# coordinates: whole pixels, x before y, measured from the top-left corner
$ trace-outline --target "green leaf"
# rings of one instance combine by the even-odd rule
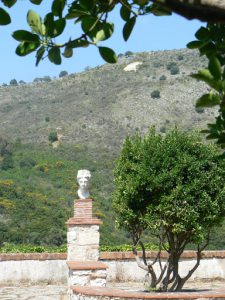
[[[87,17],[83,17],[81,23],[82,30],[86,33],[88,33],[92,30],[94,29],[98,22],[96,21],[99,20],[95,17],[90,16],[90,18],[88,15]]]
[[[200,41],[193,41],[191,42],[190,42],[187,44],[187,48],[191,49],[195,49],[199,48],[203,46],[203,43]]]
[[[212,133],[206,136],[207,141],[208,140],[217,139],[219,137],[218,133]]]
[[[38,34],[43,35],[43,28],[41,18],[35,11],[31,10],[29,10],[27,16],[27,22],[28,24],[32,30],[34,32]]]
[[[107,47],[99,47],[99,52],[101,56],[106,62],[111,63],[116,63],[117,61],[117,57],[114,51],[111,49]]]
[[[46,29],[46,35],[51,38],[59,36],[64,30],[66,25],[66,21],[65,18],[61,18],[55,21],[54,22],[54,17],[53,13],[48,13],[45,17],[44,22]]]
[[[49,50],[48,55],[48,57],[51,62],[57,65],[60,65],[61,63],[61,56],[60,49],[57,47],[53,47]]]
[[[98,31],[97,32],[96,36],[94,38],[94,42],[97,42],[105,40],[109,38],[113,34],[114,28],[114,24],[112,23],[102,23],[102,28]]]
[[[205,94],[198,99],[196,103],[196,107],[212,107],[220,104],[220,99],[219,95],[216,95],[212,93],[208,93],[210,94]]]
[[[43,56],[45,52],[45,47],[43,46],[39,48],[36,54],[36,65],[37,67],[39,63],[43,57]]]
[[[41,0],[30,0],[30,2],[36,5],[38,5],[43,1]]]
[[[79,3],[80,1],[80,6],[85,10],[91,11],[93,8],[94,1],[93,0],[89,1],[91,0],[80,0]]]
[[[88,16],[89,14],[89,12],[81,7],[80,5],[75,2],[74,1],[68,11],[68,14],[66,15],[66,19],[72,19],[77,18],[81,16]]]
[[[11,8],[17,1],[18,0],[2,0],[3,4],[7,7]]]
[[[69,58],[73,56],[73,48],[72,48],[68,46],[66,47],[65,48],[63,55],[64,57]]]
[[[63,33],[64,30],[66,25],[66,20],[64,18],[60,18],[62,19],[59,19],[54,22],[54,26],[53,35],[50,37],[56,37]]]
[[[122,6],[120,10],[120,14],[121,18],[125,21],[128,21],[130,19],[131,9],[130,9],[126,6]]]
[[[20,56],[24,56],[36,50],[40,45],[40,43],[28,42],[21,42],[16,49],[16,54]]]
[[[133,29],[136,22],[136,16],[133,17],[127,21],[123,28],[123,37],[125,41],[127,41]]]
[[[51,10],[52,8],[52,13],[56,16],[60,16],[58,17],[62,18],[62,13],[64,9],[66,2],[65,0],[54,0],[52,4]]]
[[[88,47],[89,46],[89,42],[85,40],[72,40],[74,41],[69,41],[68,46],[72,48],[84,47]]]
[[[204,43],[199,49],[201,55],[215,55],[216,48],[214,44],[212,42],[208,43],[210,42],[202,42]]]
[[[14,32],[13,31],[12,35],[14,39],[17,39],[15,40],[22,42],[20,41],[33,42],[39,42],[39,36],[35,34],[30,33],[29,31],[23,30],[18,30]]]
[[[7,25],[11,23],[11,19],[9,14],[2,8],[0,8],[0,25]]]
[[[209,60],[209,70],[210,72],[216,80],[220,79],[221,77],[221,65],[219,59],[215,56],[211,56]]]
[[[210,37],[210,33],[208,29],[204,27],[200,27],[200,29],[196,32],[195,37],[200,40],[203,41],[208,40]]]

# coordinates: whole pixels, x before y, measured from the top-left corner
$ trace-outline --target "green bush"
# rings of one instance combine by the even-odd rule
[[[59,247],[53,246],[39,246],[35,245],[27,244],[16,245],[11,243],[4,243],[4,244],[0,249],[0,253],[44,253],[42,252],[51,253],[63,253],[67,251],[67,246],[65,245],[57,246]]]
[[[165,80],[166,80],[166,76],[164,75],[163,75],[158,79],[162,81]]]
[[[170,70],[170,74],[173,75],[179,74],[179,67],[177,65],[173,65]]]
[[[154,98],[160,98],[160,91],[156,90],[155,90],[151,92],[151,97]]]
[[[170,70],[173,66],[177,66],[178,65],[174,62],[169,62],[167,65],[167,70]]]
[[[18,84],[16,79],[12,79],[11,81],[10,79],[10,85],[15,85],[13,86],[18,85]]]
[[[184,58],[185,57],[181,54],[180,53],[177,57],[178,60],[183,60]]]
[[[20,168],[26,168],[30,169],[34,167],[36,164],[35,160],[29,157],[22,159],[19,164],[20,166]]]
[[[50,132],[49,137],[48,136],[49,141],[53,143],[54,142],[58,140],[58,137],[57,132]]]
[[[196,107],[195,110],[196,112],[202,114],[200,113],[204,113],[205,109],[204,111],[204,108],[200,107]]]
[[[133,55],[133,52],[131,51],[126,51],[124,55],[128,57]]]
[[[64,77],[68,75],[68,72],[64,70],[65,71],[61,71],[59,74],[59,78],[60,78]]]

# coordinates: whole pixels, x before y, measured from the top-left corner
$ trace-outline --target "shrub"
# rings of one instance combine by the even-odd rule
[[[18,84],[16,79],[12,79],[11,81],[10,79],[10,85],[15,85],[13,86],[18,85]]]
[[[178,65],[174,62],[171,62],[167,64],[167,70],[172,70],[170,69],[174,66],[176,66]]]
[[[160,131],[161,133],[165,133],[166,132],[166,128],[167,127],[164,126],[160,127]]]
[[[154,62],[153,65],[155,68],[158,68],[163,65],[159,62]]]
[[[179,73],[179,67],[176,65],[175,65],[171,67],[170,72],[171,75],[175,75]]]
[[[163,75],[158,79],[162,81],[165,80],[166,80],[166,76],[164,75]]]
[[[19,164],[20,166],[20,168],[26,168],[30,169],[34,167],[36,164],[35,160],[29,157],[22,159]]]
[[[202,114],[200,113],[204,113],[205,109],[204,111],[204,108],[200,107],[196,107],[195,110],[196,112]]]
[[[61,71],[59,74],[59,78],[60,78],[64,77],[68,75],[68,72],[66,71]]]
[[[50,132],[49,137],[48,136],[49,141],[53,143],[54,142],[58,140],[58,137],[57,132],[53,131],[55,132]]]
[[[50,82],[52,80],[50,76],[44,76],[42,79],[43,82]]]
[[[178,60],[183,60],[184,58],[185,57],[181,54],[180,53],[177,57]]]
[[[2,170],[6,170],[10,169],[14,167],[13,159],[11,155],[8,155],[2,158],[4,159],[2,160],[0,165],[2,169]]]
[[[160,91],[156,90],[155,90],[151,92],[151,97],[154,98],[160,98]]]
[[[133,55],[133,52],[129,51],[126,51],[125,53],[125,57],[126,55],[128,57]]]
[[[46,116],[48,117],[45,117],[45,121],[48,122],[50,121],[50,117]]]
[[[33,82],[36,83],[42,82],[42,78],[37,77],[35,78],[34,78]]]

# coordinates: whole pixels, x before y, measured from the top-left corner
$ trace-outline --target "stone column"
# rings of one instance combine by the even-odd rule
[[[99,219],[93,216],[92,209],[93,199],[79,199],[74,201],[74,216],[67,221],[68,230],[67,235],[67,245],[68,249],[67,260],[67,264],[69,268],[69,278],[68,282],[69,286],[69,300],[72,296],[70,287],[75,285],[88,286],[106,286],[106,267],[103,263],[99,261],[99,227],[102,223]]]

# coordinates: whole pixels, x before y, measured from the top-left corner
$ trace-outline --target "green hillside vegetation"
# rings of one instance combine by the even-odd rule
[[[95,200],[95,214],[104,221],[101,230],[101,245],[117,245],[130,242],[128,234],[122,231],[115,230],[115,218],[111,203],[112,192],[114,188],[112,171],[123,141],[127,134],[131,135],[137,131],[144,134],[148,132],[151,125],[155,125],[157,132],[165,133],[176,125],[185,130],[205,127],[215,116],[215,110],[207,109],[196,111],[194,105],[195,101],[206,89],[205,85],[189,77],[190,72],[205,65],[204,59],[199,59],[197,53],[185,49],[177,51],[167,51],[121,55],[117,65],[106,64],[78,74],[72,74],[49,81],[35,81],[34,83],[5,86],[0,87],[0,113],[1,123],[0,136],[10,144],[8,154],[1,153],[0,162],[0,244],[7,242],[18,244],[59,245],[66,243],[66,220],[73,214],[73,201],[76,197],[76,174],[78,169],[87,168],[92,172],[92,196]],[[224,249],[224,227],[215,230],[210,248]],[[125,72],[124,68],[132,62],[141,62],[136,71]],[[175,63],[179,69],[178,73],[171,75],[171,68]],[[160,93],[160,98],[152,98],[151,93],[157,89]]]
[[[6,170],[1,170],[0,191],[0,212],[1,216],[0,225],[0,239],[1,243],[5,242],[42,245],[60,245],[66,243],[66,228],[65,223],[73,212],[73,201],[76,197],[77,186],[76,181],[76,171],[88,165],[93,175],[92,188],[92,197],[96,200],[94,210],[96,215],[103,220],[108,219],[103,229],[102,243],[106,244],[123,243],[127,241],[123,234],[113,231],[113,215],[111,209],[111,204],[110,197],[112,189],[112,157],[106,151],[104,156],[102,149],[97,149],[101,153],[101,157],[93,157],[91,151],[87,152],[84,146],[62,146],[57,149],[53,149],[49,146],[41,147],[16,143],[13,148],[13,167]],[[98,153],[97,150],[93,153]]]

